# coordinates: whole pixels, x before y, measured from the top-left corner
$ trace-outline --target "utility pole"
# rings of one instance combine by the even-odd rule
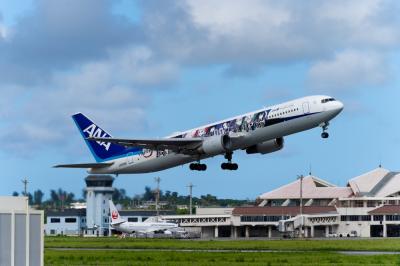
[[[159,206],[158,206],[160,194],[160,181],[161,181],[160,177],[156,177],[155,180],[156,184],[157,183],[156,193],[155,197],[156,195],[156,208],[157,218],[159,215]]]
[[[301,219],[300,234],[301,239],[303,236],[303,196],[302,185],[304,176],[299,174],[298,179],[300,179],[300,217]]]
[[[189,188],[189,198],[190,196],[189,200],[190,198],[189,207],[189,214],[192,215],[192,188],[195,186],[191,183],[188,183],[190,184],[186,186]]]
[[[29,183],[26,177],[25,179],[21,180],[24,185],[24,196],[27,197],[28,196],[27,191],[27,184]]]

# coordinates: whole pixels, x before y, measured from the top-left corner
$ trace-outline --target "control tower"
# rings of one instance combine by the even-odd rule
[[[87,234],[90,235],[105,236],[109,235],[110,231],[109,226],[109,201],[112,197],[114,190],[112,186],[114,179],[111,175],[90,175],[85,178],[86,186],[86,203],[87,207],[86,212],[86,216]]]

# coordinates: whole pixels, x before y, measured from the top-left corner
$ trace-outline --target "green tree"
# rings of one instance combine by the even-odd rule
[[[149,186],[146,186],[145,189],[145,193],[143,195],[143,199],[144,201],[155,200],[153,191],[151,189]]]
[[[42,204],[42,202],[44,194],[40,189],[35,191],[34,190],[33,199],[33,204],[41,206]]]

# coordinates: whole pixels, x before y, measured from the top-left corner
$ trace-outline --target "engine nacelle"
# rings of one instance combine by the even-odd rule
[[[227,135],[223,135],[221,136],[215,136],[204,138],[202,145],[199,149],[199,151],[208,155],[215,155],[227,152],[227,151],[231,151],[232,147],[232,142],[231,138]]]
[[[250,147],[246,149],[246,153],[249,154],[254,154],[256,153],[265,154],[277,151],[282,149],[284,145],[284,139],[282,138],[278,138],[276,139],[275,139],[263,142]]]

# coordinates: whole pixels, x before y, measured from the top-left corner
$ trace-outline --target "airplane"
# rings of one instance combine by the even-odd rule
[[[131,234],[132,233],[148,233],[157,232],[161,231],[168,234],[170,231],[168,230],[173,230],[178,228],[178,225],[174,223],[170,223],[163,221],[158,220],[158,217],[150,217],[143,222],[129,222],[121,218],[117,209],[112,201],[113,200],[109,200],[110,211],[111,215],[111,224],[110,224],[112,228],[123,233]]]
[[[318,127],[322,127],[321,138],[329,138],[327,130],[330,121],[340,113],[344,106],[341,102],[329,96],[318,95],[305,97],[286,102],[196,128],[182,132],[178,132],[167,137],[155,139],[136,139],[114,138],[108,133],[81,113],[74,114],[72,117],[97,163],[69,164],[57,165],[53,167],[78,168],[87,168],[89,174],[130,174],[155,172],[189,163],[190,170],[203,171],[207,169],[206,164],[202,164],[201,160],[223,154],[227,161],[221,164],[222,170],[238,170],[238,163],[232,163],[233,152],[237,150],[245,150],[247,154],[266,154],[281,150],[284,145],[284,137],[296,133]]]

